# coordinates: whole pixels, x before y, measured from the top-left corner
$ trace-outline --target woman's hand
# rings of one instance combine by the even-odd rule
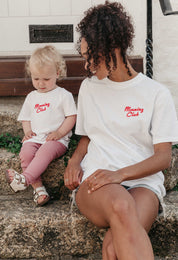
[[[81,182],[83,175],[83,171],[80,165],[80,164],[87,152],[89,141],[90,143],[90,139],[86,136],[82,136],[75,151],[72,156],[72,158],[68,161],[68,165],[65,171],[64,178],[64,180],[65,186],[71,190],[73,190],[77,188],[81,183]]]
[[[68,189],[73,190],[77,188],[80,184],[82,179],[83,173],[82,169],[80,165],[80,164],[77,163],[70,160],[69,159],[68,165],[65,171],[64,177],[64,181],[65,185]]]
[[[35,134],[32,130],[30,130],[26,132],[24,138],[23,136],[22,142],[23,142],[33,137],[34,136],[36,136],[36,132]]]
[[[96,171],[90,176],[85,180],[87,182],[88,186],[88,193],[89,193],[93,192],[101,187],[110,183],[119,183],[119,184],[124,181],[131,180],[133,180],[149,176],[160,171],[169,167],[171,162],[172,144],[167,142],[168,143],[163,143],[155,144],[154,147],[154,154],[150,157],[140,162],[123,168],[116,171],[112,171],[101,169],[99,169]]]
[[[111,171],[103,169],[99,169],[90,176],[84,181],[87,183],[88,187],[88,193],[92,193],[93,192],[105,185],[113,183],[117,183],[119,184],[123,181],[121,176],[123,175],[119,174],[119,171]]]

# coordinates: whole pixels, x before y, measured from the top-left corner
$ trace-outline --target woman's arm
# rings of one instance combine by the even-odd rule
[[[160,143],[155,145],[154,146],[154,155],[140,162],[130,166],[114,171],[110,171],[102,169],[99,169],[86,180],[88,184],[89,189],[89,193],[94,191],[99,188],[107,184],[112,183],[120,183],[124,181],[137,179],[142,178],[148,176],[165,169],[169,167],[171,162],[172,150],[172,143]]]
[[[76,115],[70,115],[72,116],[67,116],[60,127],[55,131],[52,132],[47,136],[46,141],[57,140],[61,139],[64,136],[71,131],[71,130],[74,126],[76,121]]]
[[[143,161],[131,166],[121,169],[119,174],[122,174],[122,181],[123,181],[142,178],[148,176],[165,169],[169,167],[171,162],[172,152],[172,143],[161,143],[154,145],[154,155]]]
[[[65,171],[64,178],[65,186],[71,190],[73,190],[76,188],[80,185],[83,174],[82,168],[81,168],[80,164],[85,155],[86,155],[88,147],[90,140],[87,136],[83,136],[80,140],[76,149],[73,155],[69,161],[68,160],[68,165]]]

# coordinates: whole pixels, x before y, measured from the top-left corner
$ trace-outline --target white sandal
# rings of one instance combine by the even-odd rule
[[[27,187],[26,183],[25,176],[24,176],[21,174],[20,174],[14,170],[12,169],[8,169],[6,172],[6,177],[7,181],[10,185],[10,186],[13,190],[15,192],[22,190],[25,190]],[[11,181],[9,175],[9,171],[12,171],[14,174],[13,181]]]
[[[35,191],[33,191],[34,197],[34,202],[37,204],[35,205],[41,206],[45,204],[49,201],[50,197],[46,190],[44,186],[40,186],[42,187],[39,187],[33,190]],[[38,198],[43,195],[44,195],[47,197],[40,203],[38,203]]]

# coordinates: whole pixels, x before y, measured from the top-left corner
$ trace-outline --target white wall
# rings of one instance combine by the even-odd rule
[[[6,55],[25,54],[31,53],[33,49],[44,44],[29,44],[29,35],[28,24],[74,24],[74,31],[77,24],[83,16],[83,12],[89,8],[90,6],[106,2],[103,0],[0,0],[0,33],[1,37],[0,44],[0,55],[2,56]],[[144,47],[146,25],[145,16],[145,9],[146,7],[142,0],[134,0],[137,4],[137,8],[132,4],[133,0],[123,0],[123,2],[134,19],[136,32],[135,47],[134,54],[144,56],[144,52],[145,46]],[[78,36],[75,30],[74,35],[74,43],[54,43],[54,45],[60,49],[64,53],[76,53],[75,45]],[[141,30],[142,34],[139,33]]]
[[[0,56],[23,54],[30,54],[32,50],[45,44],[39,44],[29,43],[29,37],[28,24],[73,24],[75,29],[77,24],[83,16],[83,12],[91,6],[97,4],[106,2],[103,0],[0,0]],[[178,31],[178,15],[172,16],[163,16],[158,0],[152,0],[153,10],[153,53],[154,59],[153,74],[154,72],[153,78],[167,85],[171,91],[175,102],[176,108],[178,114]],[[121,0],[121,1],[133,18],[135,30],[134,49],[131,55],[141,55],[145,60],[146,52],[145,54],[146,26],[146,0]],[[74,43],[53,43],[62,53],[67,54],[77,53],[75,47],[78,36],[76,32],[74,32]],[[178,9],[178,0],[171,0],[173,7]]]
[[[153,38],[154,42],[153,46],[154,64],[153,62],[154,74],[154,78],[160,82],[161,82],[168,86],[173,96],[175,103],[177,112],[178,114],[178,15],[163,16],[161,10],[159,6],[159,0],[153,0]],[[170,1],[174,4],[175,10],[178,10],[178,0]]]

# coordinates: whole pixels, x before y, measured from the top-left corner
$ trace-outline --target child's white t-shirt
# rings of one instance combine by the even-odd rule
[[[49,133],[58,129],[63,122],[66,116],[76,115],[76,106],[72,94],[63,88],[58,87],[53,90],[45,93],[40,93],[36,90],[29,93],[26,98],[18,117],[18,121],[30,121],[31,125],[32,131],[36,133],[36,136],[34,136],[30,139],[24,142],[34,142],[42,144],[46,142],[46,138]],[[71,135],[71,130],[67,135],[58,140],[66,146],[68,146],[69,138]]]
[[[140,162],[154,154],[153,144],[165,142],[178,142],[178,122],[176,117],[176,113],[172,98],[168,89],[164,86],[140,73],[136,77],[128,81],[122,82],[114,82],[106,78],[98,81],[97,77],[88,78],[83,81],[80,89],[78,101],[78,111],[76,127],[76,134],[81,135],[88,136],[90,140],[88,151],[81,164],[84,172],[83,180],[85,179],[98,169],[116,170]],[[125,181],[122,184],[130,187],[141,184],[148,185],[158,192],[161,196],[165,196],[164,177],[162,172],[157,173],[141,179]]]

